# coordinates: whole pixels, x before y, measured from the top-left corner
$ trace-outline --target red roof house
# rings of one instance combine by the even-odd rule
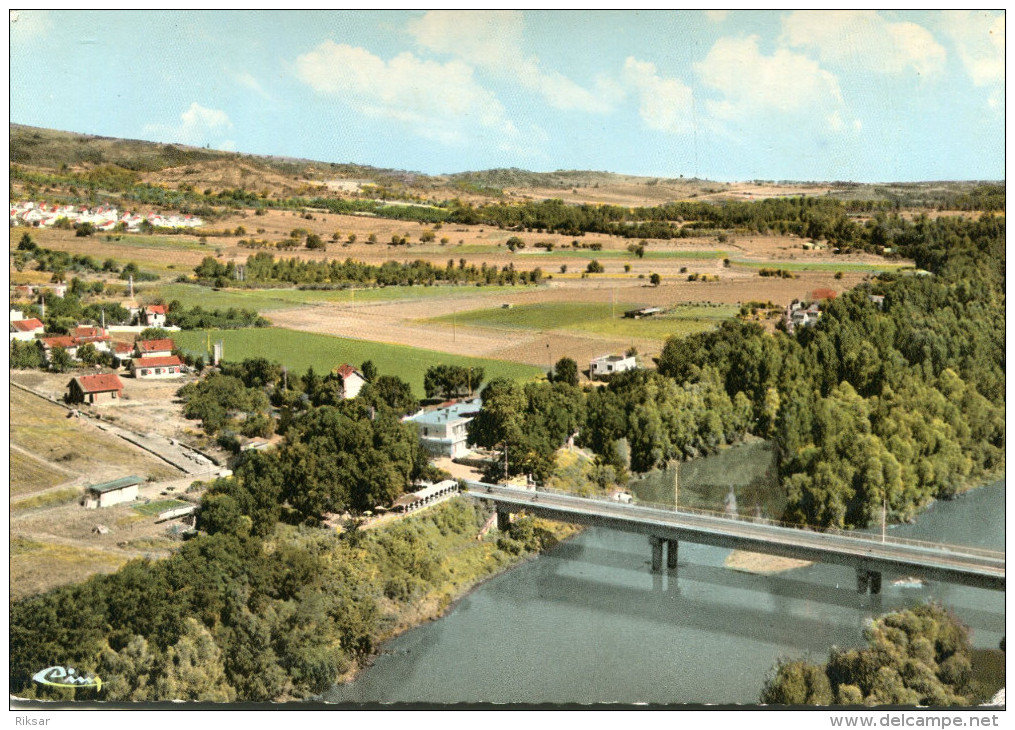
[[[178,356],[170,356],[166,357],[152,357],[136,358],[131,361],[131,368],[133,376],[140,379],[173,378],[180,377],[183,372],[183,362]]]
[[[28,333],[42,332],[44,329],[44,325],[38,318],[30,318],[32,319],[16,320],[9,323],[17,332]]]
[[[68,384],[68,391],[66,399],[69,403],[78,403],[95,404],[114,401],[122,397],[123,383],[115,373],[86,375],[73,378]]]
[[[134,346],[135,352],[138,357],[159,356],[170,356],[175,346],[174,340],[169,338],[164,339],[142,340],[137,340]]]

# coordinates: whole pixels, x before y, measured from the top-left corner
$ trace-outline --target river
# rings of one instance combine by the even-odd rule
[[[681,543],[678,577],[650,573],[650,549],[645,537],[600,529],[590,529],[533,560],[486,583],[460,601],[445,618],[413,629],[385,644],[383,654],[352,683],[335,687],[321,698],[329,702],[660,703],[756,703],[767,672],[781,655],[824,661],[831,646],[861,646],[864,623],[881,613],[934,599],[949,607],[971,628],[974,646],[995,649],[1004,633],[1004,593],[934,582],[924,588],[896,587],[887,573],[882,596],[857,595],[854,572],[846,567],[816,564],[769,577],[739,573],[723,567],[728,549]],[[1004,487],[1000,481],[934,505],[915,524],[890,527],[891,535],[1004,550]]]

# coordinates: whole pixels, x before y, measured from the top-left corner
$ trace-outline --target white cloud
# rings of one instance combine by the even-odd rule
[[[179,125],[151,124],[144,127],[145,134],[158,136],[162,140],[197,146],[209,145],[218,149],[231,149],[236,144],[232,141],[223,137],[232,131],[234,125],[224,111],[202,107],[197,102],[193,102],[188,109],[180,115]]]
[[[954,43],[959,57],[973,83],[978,86],[1003,85],[1005,76],[1005,13],[995,15],[982,11],[969,11],[962,10],[943,12],[942,30]]]
[[[911,70],[924,77],[939,72],[944,66],[946,51],[926,28],[913,22],[890,22],[876,12],[868,10],[832,11],[801,10],[792,12],[783,19],[783,33],[780,40],[788,46],[815,49],[823,62],[835,64],[847,64],[851,67],[891,74],[898,74]]]
[[[260,83],[253,75],[248,72],[228,72],[238,85],[253,91],[265,99],[271,99],[270,95],[264,89]]]
[[[639,114],[649,129],[673,133],[684,133],[692,130],[692,90],[678,79],[660,77],[654,64],[629,57],[625,60],[623,76],[626,82],[635,88],[639,103]]]
[[[406,51],[387,61],[362,48],[335,43],[329,40],[295,60],[296,76],[320,94],[339,96],[356,110],[371,117],[394,119],[401,122],[421,136],[448,144],[459,143],[477,133],[496,134],[498,138],[517,139],[520,132],[506,116],[504,108],[495,95],[476,83],[471,67],[459,60],[442,63],[420,59]]]
[[[609,110],[610,106],[606,100],[555,71],[543,71],[538,58],[524,55],[524,18],[519,11],[431,11],[409,23],[408,29],[420,47],[431,52],[451,55],[503,78],[509,78],[544,97],[549,104],[557,109],[601,112]]]
[[[704,84],[722,94],[722,101],[708,103],[716,116],[729,119],[736,116],[770,110],[788,113],[814,111],[829,114],[843,108],[841,92],[836,77],[809,58],[785,49],[778,49],[769,57],[759,52],[757,35],[746,38],[720,38],[703,61],[693,66]]]

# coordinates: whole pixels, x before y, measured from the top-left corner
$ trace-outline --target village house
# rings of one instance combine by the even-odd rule
[[[607,378],[617,373],[637,369],[637,362],[635,356],[608,355],[604,355],[590,361],[590,366],[589,371],[590,379],[603,378]]]
[[[181,377],[183,373],[183,362],[178,356],[170,356],[166,357],[153,357],[135,358],[131,360],[130,368],[132,376],[138,379],[164,379]]]
[[[77,358],[77,353],[78,343],[72,336],[64,336],[60,336],[44,337],[39,340],[42,344],[47,361],[48,361],[54,348],[64,348],[72,358]]]
[[[361,389],[367,382],[365,376],[351,365],[347,363],[343,364],[335,368],[332,372],[341,376],[343,380],[343,395],[344,399],[351,399],[356,397],[359,393]]]
[[[165,326],[168,313],[168,305],[147,305],[141,307],[138,313],[138,324],[149,327],[161,327]]]
[[[29,319],[18,319],[10,321],[10,340],[31,341],[36,339],[36,335],[44,333],[44,324],[37,318]]]
[[[414,415],[404,419],[415,424],[419,432],[421,443],[431,455],[458,458],[469,453],[467,427],[482,407],[482,399],[476,398],[471,400],[444,404],[435,409]]]
[[[115,373],[76,376],[68,382],[68,388],[65,399],[69,404],[80,403],[91,405],[114,402],[122,398],[123,383]]]
[[[80,504],[88,509],[105,508],[113,505],[136,500],[138,496],[138,489],[143,480],[136,476],[130,476],[107,482],[88,486]]]
[[[131,344],[123,342],[112,342],[113,366],[117,368],[129,364],[135,349]]]
[[[817,323],[821,315],[819,304],[815,302],[808,304],[795,299],[787,308],[784,320],[787,332],[792,334],[797,327],[810,327]]]
[[[456,480],[447,479],[435,484],[424,482],[420,484],[423,488],[411,493],[405,494],[396,499],[392,505],[392,510],[404,513],[414,511],[430,504],[434,503],[459,492],[459,486]]]
[[[78,325],[71,334],[80,345],[91,343],[100,351],[109,352],[111,348],[111,338],[104,328],[99,327]]]
[[[171,338],[144,340],[134,341],[134,357],[138,358],[157,357],[168,357],[172,355],[175,348],[175,342]]]

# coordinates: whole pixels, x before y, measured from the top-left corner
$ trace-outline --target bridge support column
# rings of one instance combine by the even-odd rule
[[[873,571],[868,573],[869,579],[870,591],[871,595],[878,595],[881,593],[882,573]]]
[[[667,540],[667,568],[674,571],[677,567],[678,559],[678,546],[679,544],[677,540]]]
[[[857,580],[857,592],[860,594],[865,594],[868,592],[870,575],[866,569],[858,568],[856,572]]]
[[[661,572],[662,566],[663,547],[664,539],[652,536],[649,539],[652,551],[652,559],[651,568],[653,572]]]
[[[501,510],[497,510],[497,529],[503,532],[509,531],[512,519],[512,514],[509,512]]]

